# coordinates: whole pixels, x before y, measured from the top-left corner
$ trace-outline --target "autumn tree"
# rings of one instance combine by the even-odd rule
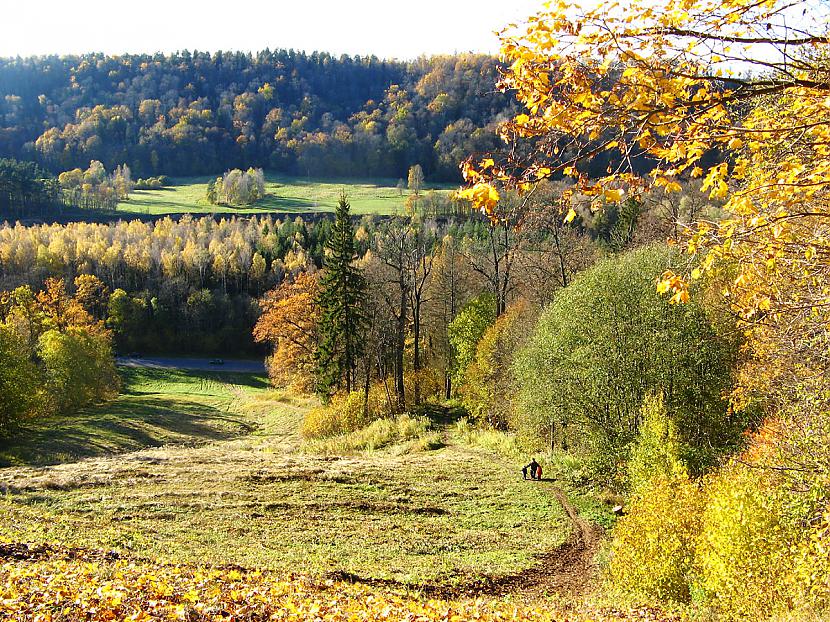
[[[680,267],[684,259],[664,246],[652,246],[598,262],[557,294],[552,304],[544,310],[531,338],[517,356],[513,367],[518,381],[518,416],[523,433],[560,446],[565,444],[600,465],[604,477],[615,472],[640,430],[642,404],[648,393],[662,393],[670,416],[676,424],[684,444],[683,456],[692,472],[701,472],[715,464],[718,454],[735,447],[747,421],[740,417],[727,415],[727,403],[722,396],[730,390],[739,344],[734,328],[715,319],[696,297],[684,306],[673,305],[655,290],[656,275],[667,269]]]
[[[494,218],[488,220],[484,235],[467,237],[463,240],[462,247],[467,258],[474,271],[480,275],[495,300],[497,316],[503,314],[516,287],[515,270],[519,247],[520,238],[523,233],[518,227],[521,217],[521,206],[515,197],[507,197],[494,208]]]
[[[373,252],[383,266],[383,270],[376,270],[376,285],[383,300],[386,313],[392,316],[394,327],[394,336],[391,340],[392,373],[394,383],[397,411],[403,411],[406,405],[405,372],[405,353],[413,286],[412,279],[413,274],[410,268],[414,245],[413,232],[405,219],[393,219],[383,225],[376,234],[373,246]]]
[[[83,274],[75,278],[74,283],[76,289],[74,298],[88,314],[97,320],[104,320],[106,317],[110,293],[106,285],[95,275]]]
[[[266,294],[259,302],[262,312],[254,328],[253,335],[258,343],[270,343],[274,351],[267,361],[269,376],[276,386],[289,386],[302,391],[308,391],[314,387],[315,360],[314,356],[317,345],[320,314],[315,300],[319,294],[317,275],[302,271],[294,280],[287,280]]]
[[[33,415],[36,411],[39,403],[40,379],[25,342],[7,326],[0,324],[0,438],[17,428],[22,420]]]
[[[49,325],[60,330],[64,330],[71,326],[90,326],[94,324],[92,316],[84,308],[80,300],[69,295],[63,279],[55,279],[51,278],[46,280],[43,290],[37,293],[36,297],[38,305],[46,318]]]
[[[426,309],[426,320],[430,337],[429,341],[431,357],[442,368],[445,376],[445,399],[451,399],[453,389],[453,378],[456,368],[455,351],[450,342],[449,335],[449,326],[470,298],[473,287],[470,268],[460,250],[458,240],[453,235],[445,235],[438,246],[434,263],[433,273],[428,285],[428,295],[434,302]]]
[[[408,187],[410,191],[415,197],[419,197],[424,183],[424,175],[423,170],[420,164],[415,164],[409,168],[408,177]]]
[[[474,420],[491,428],[506,430],[512,417],[514,407],[515,385],[511,370],[511,365],[514,356],[534,324],[528,303],[524,300],[519,300],[508,308],[496,321],[485,330],[475,347],[475,356],[463,373],[464,382],[459,391],[462,397],[462,402]]]
[[[450,345],[453,351],[454,377],[457,384],[463,384],[466,371],[475,360],[478,343],[487,330],[497,319],[495,299],[491,294],[485,293],[469,301],[448,326],[448,333]]]
[[[418,221],[410,222],[412,243],[410,255],[407,259],[409,275],[409,281],[411,285],[409,293],[412,316],[413,348],[413,369],[415,373],[414,400],[416,404],[421,402],[419,373],[424,364],[423,358],[424,352],[423,341],[424,335],[423,326],[424,310],[430,301],[428,294],[429,290],[428,286],[431,278],[438,247],[435,228]]]
[[[324,396],[330,396],[341,385],[348,393],[353,389],[356,363],[362,349],[361,335],[364,325],[361,303],[366,291],[366,282],[361,272],[354,264],[357,257],[354,230],[350,215],[350,207],[345,194],[341,194],[336,211],[330,238],[327,242],[323,276],[320,283],[320,291],[316,301],[320,309],[319,332],[319,342],[315,357],[317,362],[317,390]]]
[[[20,419],[37,414],[49,414],[71,412],[79,407],[114,395],[119,385],[112,352],[110,333],[86,311],[78,298],[68,295],[62,279],[47,279],[44,290],[34,293],[27,285],[10,292],[0,292],[0,389],[3,400],[0,409],[0,434],[10,431]]]

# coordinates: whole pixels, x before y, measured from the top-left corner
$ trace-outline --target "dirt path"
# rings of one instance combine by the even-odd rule
[[[562,490],[551,482],[542,482],[552,493],[568,514],[573,528],[567,540],[553,550],[539,556],[535,565],[522,572],[511,575],[484,578],[456,586],[436,585],[407,586],[395,580],[363,577],[349,572],[337,571],[329,574],[330,579],[388,588],[411,588],[426,596],[434,598],[500,597],[509,596],[523,600],[532,601],[554,597],[565,603],[574,603],[591,592],[597,579],[596,554],[601,541],[602,531],[581,517]]]
[[[592,525],[581,517],[562,490],[551,482],[541,482],[545,487],[549,489],[568,514],[573,528],[569,537],[561,546],[540,556],[536,564],[522,573],[487,580],[467,592],[474,594],[503,596],[508,594],[533,599],[541,597],[556,596],[565,600],[572,601],[587,594],[594,586],[597,576],[595,558],[601,539],[601,529]]]
[[[572,529],[566,541],[554,549],[538,556],[533,565],[520,573],[497,576],[486,576],[457,585],[433,584],[410,586],[395,580],[364,577],[350,572],[336,571],[328,576],[333,579],[390,588],[412,588],[426,596],[439,598],[490,597],[509,596],[530,601],[554,597],[564,602],[572,603],[589,594],[595,588],[598,574],[595,560],[602,538],[602,529],[586,521],[571,503],[562,489],[552,479],[528,484],[543,486],[564,509],[569,518]],[[453,442],[451,427],[458,417],[456,413],[441,407],[435,407],[428,414],[441,432],[444,443],[450,446]]]

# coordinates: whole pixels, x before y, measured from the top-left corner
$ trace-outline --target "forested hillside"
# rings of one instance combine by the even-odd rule
[[[470,153],[492,148],[496,139],[495,124],[516,111],[513,99],[493,88],[498,75],[496,58],[484,55],[443,56],[404,62],[281,50],[256,54],[185,52],[172,54],[108,56],[101,54],[0,59],[0,156],[40,162],[55,173],[79,167],[85,169],[91,160],[101,161],[108,170],[126,163],[136,176],[215,174],[227,169],[255,166],[306,175],[405,177],[409,166],[420,163],[429,179],[457,180],[459,163]]]

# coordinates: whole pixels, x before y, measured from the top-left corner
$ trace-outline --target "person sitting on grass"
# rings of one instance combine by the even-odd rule
[[[532,458],[531,462],[527,465],[522,468],[523,477],[526,481],[528,472],[530,473],[531,479],[541,479],[541,469],[540,465],[536,462],[535,458]]]

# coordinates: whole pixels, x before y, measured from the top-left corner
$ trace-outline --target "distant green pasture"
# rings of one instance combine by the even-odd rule
[[[305,178],[269,173],[267,177],[266,196],[251,207],[236,207],[212,205],[206,199],[207,184],[213,177],[172,178],[170,187],[158,190],[137,190],[131,193],[129,200],[120,202],[117,209],[123,213],[158,215],[184,213],[230,213],[249,214],[268,213],[333,212],[341,192],[345,191],[354,214],[390,214],[403,213],[407,192],[397,189],[397,180],[380,178],[372,179],[325,179]],[[452,185],[443,184],[435,190],[443,193],[451,191]]]

